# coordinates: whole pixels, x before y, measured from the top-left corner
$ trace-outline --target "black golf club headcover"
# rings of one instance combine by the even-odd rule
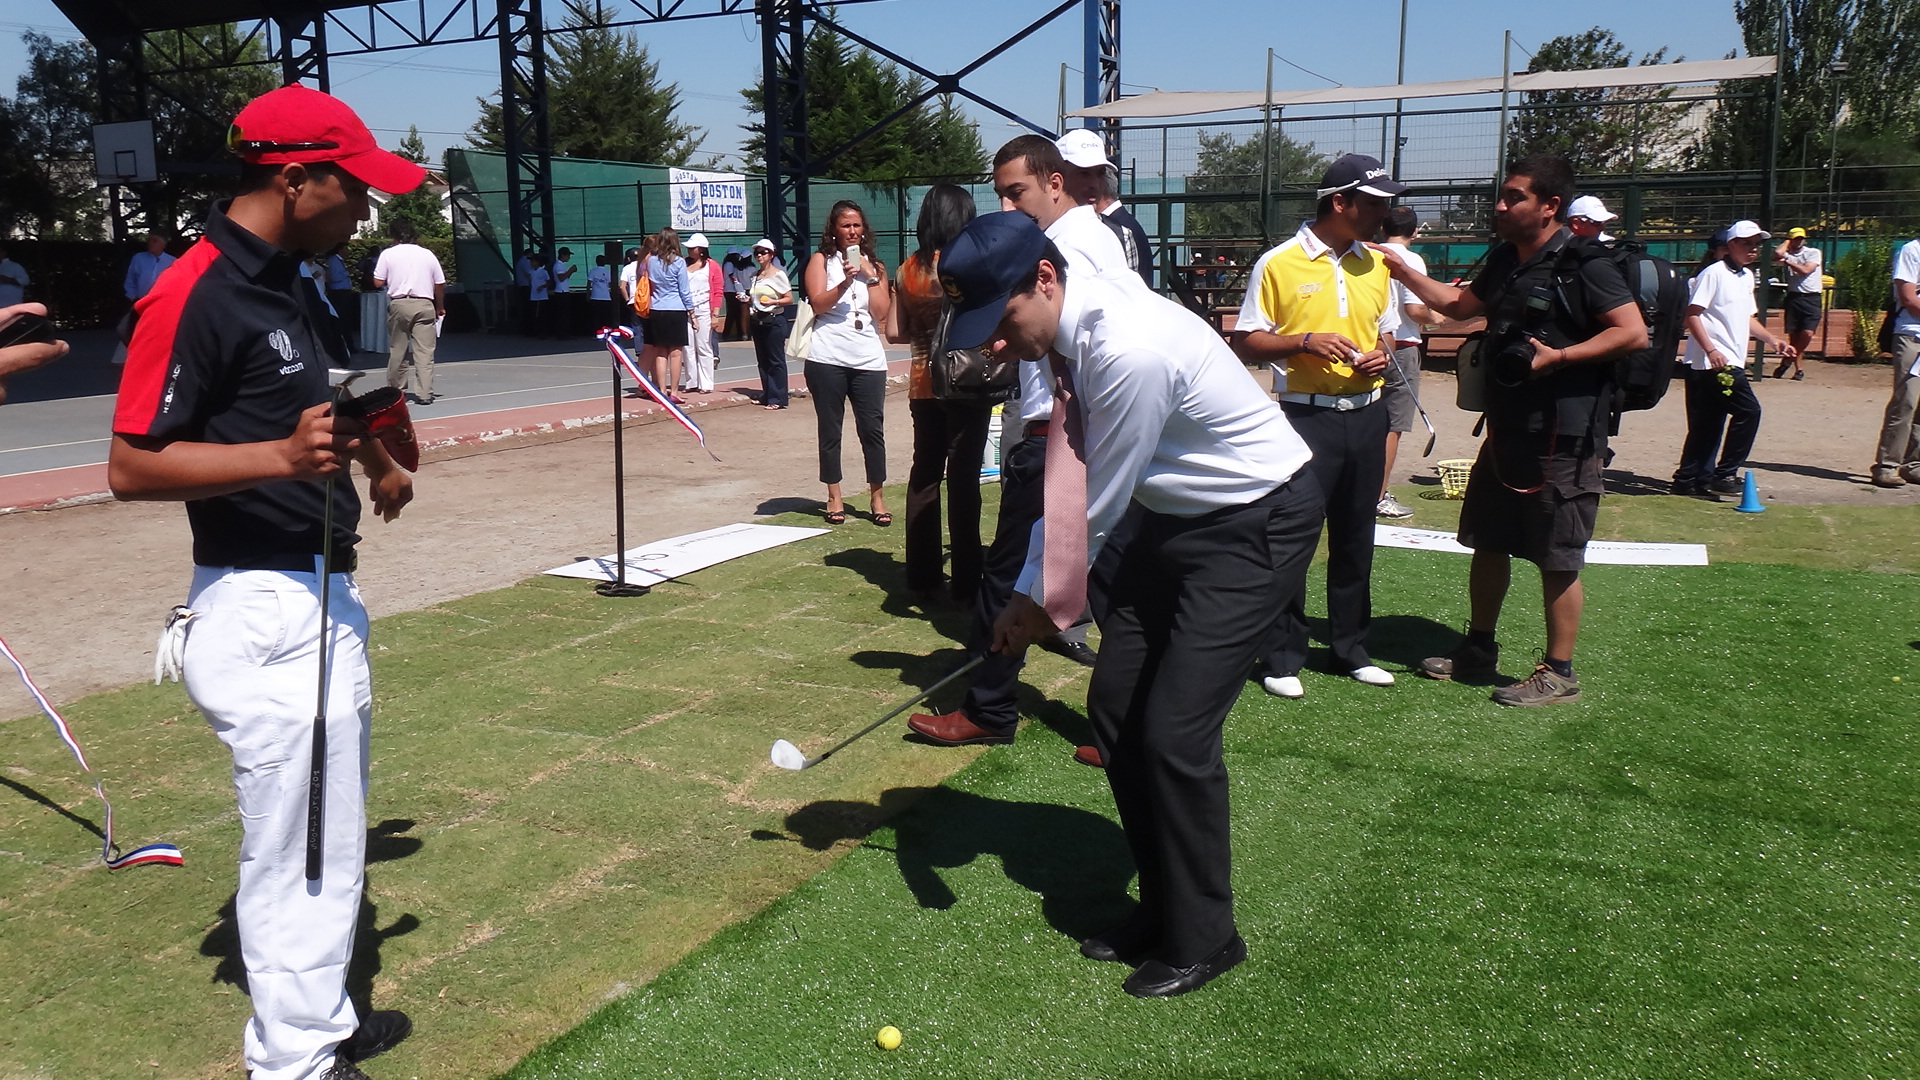
[[[419,452],[404,394],[397,388],[383,387],[359,396],[341,401],[335,410],[341,415],[361,420],[367,425],[369,433],[383,444],[394,461],[410,472],[417,472],[419,465]]]

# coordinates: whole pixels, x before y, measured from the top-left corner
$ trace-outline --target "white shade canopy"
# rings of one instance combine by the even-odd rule
[[[1260,108],[1270,104],[1278,108],[1501,93],[1504,79],[1494,77],[1368,87],[1337,87],[1318,90],[1273,92],[1270,99],[1264,91],[1163,91],[1134,96],[1116,102],[1066,113],[1068,117],[1106,119],[1164,118]],[[1504,88],[1516,93],[1642,86],[1663,86],[1769,77],[1776,73],[1776,57],[1764,56],[1725,60],[1701,61],[1587,70],[1519,73],[1506,80]]]

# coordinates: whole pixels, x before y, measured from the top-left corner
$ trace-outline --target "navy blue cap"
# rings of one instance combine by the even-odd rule
[[[1001,321],[1013,289],[1036,267],[1049,241],[1031,217],[1017,210],[978,215],[940,254],[939,275],[943,289],[954,310],[946,342],[951,349],[970,349],[985,345]]]
[[[1392,179],[1389,170],[1377,159],[1363,154],[1348,154],[1334,161],[1323,176],[1316,194],[1316,198],[1325,198],[1333,194],[1357,190],[1381,197],[1392,197],[1406,192],[1407,186]]]

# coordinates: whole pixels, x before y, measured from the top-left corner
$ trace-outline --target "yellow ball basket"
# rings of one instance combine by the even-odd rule
[[[1446,499],[1455,500],[1464,498],[1473,462],[1471,459],[1449,459],[1437,462],[1435,467],[1440,476],[1443,494]]]

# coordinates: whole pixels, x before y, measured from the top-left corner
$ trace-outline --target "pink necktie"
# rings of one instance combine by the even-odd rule
[[[1073,406],[1072,376],[1058,353],[1049,353],[1049,362],[1057,382],[1046,450],[1044,489],[1045,524],[1043,561],[1044,609],[1056,627],[1062,630],[1081,620],[1087,604],[1088,532],[1083,424],[1078,409]]]

